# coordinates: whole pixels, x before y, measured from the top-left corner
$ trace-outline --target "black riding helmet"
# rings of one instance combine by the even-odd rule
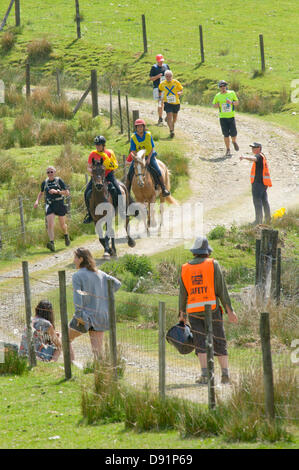
[[[100,135],[98,136],[96,136],[94,140],[94,144],[97,145],[102,145],[104,146],[106,142],[106,140],[104,136]]]

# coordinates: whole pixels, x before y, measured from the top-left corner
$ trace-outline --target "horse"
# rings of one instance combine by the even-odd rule
[[[132,190],[135,196],[137,202],[145,205],[147,209],[147,219],[145,223],[147,233],[149,236],[149,228],[157,225],[155,220],[153,207],[158,197],[160,200],[160,219],[159,232],[163,224],[163,213],[165,201],[171,204],[177,205],[176,200],[170,195],[166,197],[162,196],[162,191],[160,185],[156,185],[146,163],[145,156],[145,150],[141,149],[133,158],[134,162],[134,175],[132,181]],[[157,162],[163,177],[165,186],[169,192],[170,189],[170,173],[166,165],[157,158]]]
[[[113,200],[112,196],[108,189],[108,183],[105,178],[105,172],[106,170],[103,164],[103,159],[96,161],[93,157],[92,162],[92,189],[89,204],[90,212],[94,222],[96,230],[99,235],[99,240],[104,249],[104,258],[110,258],[110,256],[116,256],[116,252],[114,231],[112,225],[115,215],[116,204]],[[135,241],[130,237],[128,228],[129,226],[129,217],[127,214],[127,210],[129,203],[129,195],[126,186],[122,183],[118,181],[122,193],[123,213],[119,214],[125,218],[125,226],[128,245],[133,248],[136,244]],[[106,225],[106,234],[104,237],[103,229],[103,225]],[[98,207],[101,203],[100,210]]]

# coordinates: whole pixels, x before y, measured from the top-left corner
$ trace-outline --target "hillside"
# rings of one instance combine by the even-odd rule
[[[149,70],[157,52],[162,52],[176,76],[186,87],[184,100],[194,104],[209,104],[215,92],[215,85],[220,78],[226,78],[241,97],[241,111],[265,114],[270,118],[273,113],[282,112],[280,118],[285,125],[298,129],[298,115],[292,114],[298,111],[296,83],[292,81],[298,78],[296,58],[298,46],[294,33],[297,29],[299,15],[295,0],[272,1],[268,0],[261,2],[250,0],[244,5],[243,0],[229,1],[224,8],[220,0],[212,2],[205,1],[195,6],[190,0],[182,0],[176,9],[170,0],[137,2],[132,0],[121,3],[95,0],[92,4],[86,0],[80,0],[81,28],[81,39],[77,40],[74,2],[56,1],[54,12],[50,0],[45,0],[38,8],[33,0],[21,1],[21,28],[14,28],[14,13],[10,14],[7,25],[0,34],[0,40],[9,31],[13,36],[12,46],[7,49],[1,48],[1,74],[5,81],[15,80],[24,65],[28,53],[27,46],[31,41],[44,38],[50,42],[51,50],[43,56],[30,59],[36,74],[35,81],[40,81],[40,71],[51,75],[58,68],[64,72],[65,82],[83,88],[93,67],[101,74],[100,87],[105,90],[111,82],[115,88],[120,86],[124,91],[141,96],[151,96],[151,89],[148,79]],[[262,75],[259,46],[259,36],[262,32],[264,39],[266,70]],[[145,14],[148,54],[143,53],[141,14]],[[203,26],[205,61],[201,64],[199,37],[199,25]],[[9,2],[3,1],[0,6],[0,19],[4,16]]]

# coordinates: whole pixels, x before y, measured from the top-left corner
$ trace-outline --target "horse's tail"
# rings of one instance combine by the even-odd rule
[[[174,198],[170,195],[166,197],[165,198],[166,202],[168,202],[170,204],[179,205],[175,198]]]

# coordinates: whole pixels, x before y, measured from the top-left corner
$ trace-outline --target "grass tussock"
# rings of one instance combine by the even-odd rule
[[[52,51],[52,44],[45,38],[41,38],[43,39],[38,39],[30,41],[27,46],[27,51],[29,60],[32,62],[37,62],[43,60],[48,59],[50,54]]]
[[[111,369],[102,366],[95,373],[94,391],[82,391],[82,407],[83,415],[89,424],[99,422],[123,421],[126,428],[139,432],[154,431],[158,432],[168,429],[174,429],[179,431],[182,437],[202,437],[222,435],[227,442],[235,441],[244,442],[291,440],[291,436],[286,430],[285,424],[288,420],[298,416],[298,398],[297,389],[298,385],[293,371],[284,371],[275,380],[276,418],[273,423],[266,419],[264,404],[264,390],[262,373],[255,369],[244,372],[238,384],[234,386],[231,396],[225,401],[218,400],[218,405],[214,410],[210,410],[205,406],[174,397],[168,397],[162,398],[146,384],[143,390],[135,390],[126,388],[112,378]]]
[[[4,362],[0,362],[0,375],[22,375],[28,371],[28,366],[26,358],[19,357],[18,352],[13,349],[7,344],[3,342],[3,351],[0,350],[0,358],[4,356]],[[2,344],[1,347],[2,350]]]
[[[1,38],[1,48],[4,53],[6,53],[12,49],[16,41],[15,35],[14,35],[12,31],[7,31],[5,32],[4,32]]]

